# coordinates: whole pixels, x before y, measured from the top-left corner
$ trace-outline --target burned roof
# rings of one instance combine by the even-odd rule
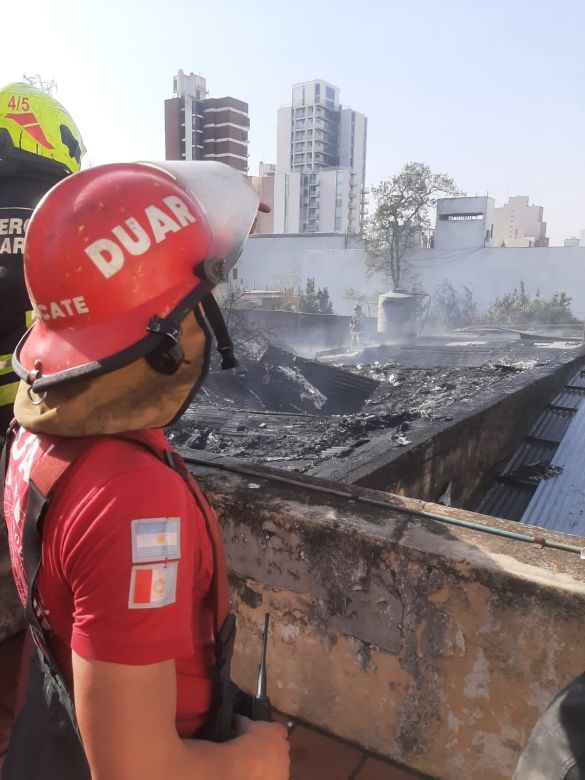
[[[553,360],[560,352],[508,339],[498,342],[464,343],[453,338],[426,342],[408,347],[385,347],[378,352],[364,350],[361,357],[370,360],[354,365],[342,365],[304,359],[271,345],[254,366],[235,374],[213,373],[208,379],[197,400],[168,432],[172,442],[179,446],[221,454],[252,462],[269,463],[284,469],[308,473],[326,461],[348,458],[377,437],[386,435],[390,449],[407,447],[411,442],[410,435],[438,421],[449,420],[449,408],[461,402],[478,403],[496,386],[508,379]],[[392,363],[373,359],[393,355]]]

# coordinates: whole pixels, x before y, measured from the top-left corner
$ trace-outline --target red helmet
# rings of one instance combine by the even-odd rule
[[[240,174],[224,164],[209,162],[112,164],[96,167],[68,177],[45,196],[32,216],[24,246],[25,280],[37,319],[18,346],[14,358],[14,370],[38,391],[58,382],[111,371],[179,341],[181,320],[204,299],[238,258],[256,214],[259,199]]]

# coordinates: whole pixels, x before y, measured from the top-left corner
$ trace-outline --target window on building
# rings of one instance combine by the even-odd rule
[[[484,216],[483,213],[471,213],[467,214],[440,214],[440,220],[457,221],[483,220]]]
[[[335,96],[335,90],[327,85],[325,95],[326,93],[326,98],[328,98],[332,100],[334,100]]]

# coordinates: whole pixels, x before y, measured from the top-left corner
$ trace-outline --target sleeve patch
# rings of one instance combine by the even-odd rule
[[[133,609],[154,608],[166,606],[174,603],[176,598],[177,570],[178,566],[177,562],[146,566],[133,566],[131,574],[129,601],[128,608]]]
[[[131,524],[132,548],[132,563],[138,563],[175,560],[180,559],[180,518],[150,518],[148,519],[134,519]]]

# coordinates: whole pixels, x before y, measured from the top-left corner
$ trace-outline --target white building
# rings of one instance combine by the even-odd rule
[[[442,198],[437,201],[437,208],[434,241],[434,249],[468,249],[494,246],[494,222],[495,200],[489,196],[471,197]]]
[[[580,239],[574,236],[573,237],[565,239],[564,242],[564,247],[579,247],[580,245]]]
[[[362,114],[340,105],[338,88],[322,80],[293,85],[292,104],[279,110],[277,128],[277,166],[274,201],[274,231],[278,233],[360,233],[363,223],[363,196],[365,181],[367,134],[367,118]]]
[[[257,191],[261,202],[267,204],[271,210],[269,213],[259,213],[255,232],[259,234],[274,233],[274,192],[276,169],[276,165],[272,163],[259,162],[259,175],[257,181]]]
[[[543,207],[529,204],[529,196],[510,197],[505,205],[495,209],[494,232],[494,241],[496,246],[517,247],[537,247],[548,246],[548,239],[546,235],[547,224],[543,220]]]

